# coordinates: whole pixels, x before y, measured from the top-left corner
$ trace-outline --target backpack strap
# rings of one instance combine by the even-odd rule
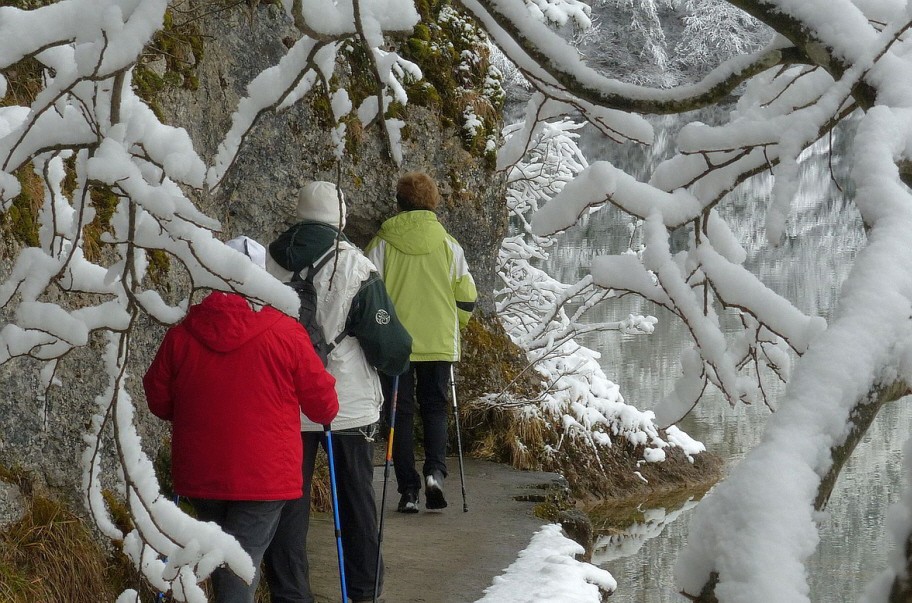
[[[308,281],[312,283],[314,277],[334,256],[336,252],[336,245],[332,245],[325,253],[312,263],[294,273],[291,281]],[[343,329],[338,335],[327,343],[327,354],[331,353],[337,346],[348,334],[347,329]],[[303,279],[300,273],[306,270]]]
[[[294,273],[290,281],[297,281],[308,280],[312,282],[314,277],[335,254],[335,246],[333,245],[325,253],[312,263],[303,267]]]
[[[324,254],[324,255],[317,259],[314,263],[307,267],[308,271],[307,278],[311,278],[319,272],[327,262],[334,257],[336,249],[334,244]]]

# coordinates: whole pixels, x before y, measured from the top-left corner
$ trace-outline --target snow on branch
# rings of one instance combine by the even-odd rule
[[[180,601],[206,601],[199,584],[214,568],[224,565],[248,581],[255,570],[237,542],[212,525],[195,522],[164,497],[135,427],[135,404],[126,391],[132,329],[143,314],[167,325],[181,320],[196,289],[236,291],[255,303],[297,314],[297,295],[218,240],[221,224],[195,206],[187,192],[217,187],[231,168],[246,137],[264,111],[288,108],[320,84],[331,99],[337,125],[352,108],[344,89],[329,90],[341,44],[359,36],[375,58],[380,102],[375,112],[383,118],[389,98],[406,104],[402,78],[420,78],[419,68],[381,47],[385,32],[409,30],[418,20],[414,6],[400,2],[298,4],[299,16],[322,37],[336,31],[338,40],[303,36],[277,64],[263,71],[250,83],[212,165],[205,165],[186,131],[163,124],[131,88],[132,69],[155,33],[162,29],[168,4],[165,0],[66,0],[33,10],[0,7],[0,69],[34,58],[41,70],[40,90],[23,104],[0,107],[0,200],[7,211],[27,181],[38,204],[35,246],[21,249],[0,283],[0,306],[10,321],[0,327],[0,364],[22,356],[41,362],[39,400],[46,400],[46,389],[63,384],[56,375],[60,360],[101,333],[106,339],[105,365],[108,383],[96,398],[82,458],[84,498],[89,511],[104,535],[123,542],[124,551],[151,584]],[[113,482],[127,505],[133,529],[125,535],[112,521],[102,490]],[[176,292],[149,271],[153,255],[188,274],[188,288]],[[106,208],[103,228],[94,226],[103,197]],[[129,588],[118,600],[136,600],[136,591]],[[6,78],[0,78],[0,94],[10,93]],[[388,125],[388,138],[398,139],[398,129]]]
[[[535,259],[544,259],[553,241],[533,233],[527,218],[543,203],[550,203],[588,166],[576,143],[578,123],[562,120],[553,122],[541,121],[531,133],[521,122],[505,128],[505,149],[511,149],[512,137],[522,137],[529,152],[508,173],[508,206],[512,215],[515,235],[506,239],[499,253],[498,274],[505,287],[496,291],[498,315],[512,339],[527,351],[531,366],[546,380],[547,387],[533,412],[558,421],[566,437],[583,439],[595,454],[599,446],[610,446],[612,438],[620,437],[635,445],[644,445],[644,460],[664,461],[666,446],[679,446],[688,454],[699,452],[703,447],[682,433],[674,443],[662,439],[650,411],[642,412],[624,402],[616,385],[608,380],[596,362],[597,354],[578,345],[574,339],[588,332],[607,330],[646,335],[653,332],[655,317],[630,315],[620,320],[585,323],[584,315],[594,306],[616,296],[611,290],[594,286],[592,277],[587,276],[575,283],[563,284],[532,264]]]
[[[510,294],[533,287],[524,304],[504,301],[510,333],[564,333],[560,312],[545,315],[552,322],[543,329],[538,321],[544,308],[557,307],[583,286],[558,286],[516,262],[545,257],[546,247],[529,246],[529,241],[552,244],[549,236],[572,226],[601,205],[609,202],[643,224],[645,247],[593,260],[591,283],[618,295],[631,292],[665,307],[686,325],[694,344],[681,355],[682,376],[656,412],[662,424],[679,420],[698,403],[709,386],[720,389],[730,403],[762,401],[775,410],[763,441],[697,509],[693,530],[677,571],[677,581],[694,601],[807,601],[806,564],[818,542],[812,509],[823,504],[844,461],[882,404],[909,390],[907,362],[912,270],[908,255],[912,133],[909,106],[911,8],[907,4],[814,0],[737,0],[715,3],[691,0],[684,4],[691,32],[711,22],[735,23],[746,14],[776,34],[761,50],[714,57],[717,65],[696,83],[656,90],[614,80],[588,66],[566,39],[549,29],[549,21],[520,3],[501,0],[463,0],[464,4],[537,93],[528,104],[525,124],[515,131],[521,138],[507,141],[499,166],[514,175],[516,185],[534,181],[536,171],[523,163],[535,158],[537,138],[571,108],[594,124],[592,107],[627,112],[610,123],[629,123],[650,113],[683,113],[737,93],[737,107],[710,124],[693,121],[679,131],[671,155],[645,176],[637,177],[606,162],[581,163],[561,185],[535,201],[531,220],[524,211],[514,220],[531,238],[510,238],[500,272]],[[774,178],[771,195],[752,202],[766,217],[766,243],[776,246],[786,232],[806,171],[806,151],[852,114],[862,121],[857,138],[850,143],[854,201],[868,230],[868,245],[860,254],[842,291],[835,318],[827,325],[822,318],[805,315],[744,267],[745,254],[721,218],[730,191],[764,171]],[[908,592],[909,550],[897,552],[890,575],[869,590],[879,602]],[[770,401],[763,370],[790,384],[782,401]],[[906,517],[893,528],[900,549],[910,540]],[[686,228],[687,242],[671,235]],[[733,329],[721,323],[734,317],[739,324]]]
[[[276,66],[266,69],[250,82],[247,96],[239,102],[237,111],[232,115],[232,126],[219,146],[219,150],[207,175],[207,184],[212,191],[218,187],[233,164],[244,140],[260,116],[267,112],[306,95],[321,74],[332,73],[338,45],[322,43],[310,38],[303,37],[297,41]]]
[[[695,345],[681,355],[682,377],[668,396],[664,416],[678,418],[695,405],[709,386],[721,389],[730,402],[760,400],[776,408],[763,441],[699,507],[676,581],[697,600],[745,601],[807,601],[806,564],[817,543],[813,504],[852,430],[851,417],[872,391],[912,382],[907,356],[912,288],[910,165],[912,158],[912,118],[909,114],[912,10],[908,3],[837,0],[729,0],[726,4],[758,19],[778,35],[759,50],[721,57],[698,82],[656,89],[619,81],[588,66],[574,46],[548,27],[589,27],[590,13],[576,0],[459,0],[535,91],[522,124],[514,126],[497,164],[510,178],[508,201],[514,228],[499,254],[497,305],[511,338],[530,349],[530,362],[549,384],[535,411],[554,419],[565,435],[597,448],[617,436],[644,447],[645,460],[662,460],[669,445],[698,450],[679,429],[669,428],[662,439],[653,414],[630,407],[597,365],[597,353],[575,345],[572,337],[590,327],[650,333],[653,317],[628,317],[587,327],[581,323],[589,307],[631,292],[669,308],[687,327]],[[0,6],[0,69],[32,58],[43,68],[39,92],[25,104],[0,107],[0,202],[6,211],[27,180],[40,190],[36,246],[21,250],[0,284],[0,304],[11,321],[0,329],[0,362],[27,355],[42,362],[42,387],[54,387],[59,359],[104,332],[108,383],[97,399],[83,459],[86,501],[100,528],[113,539],[124,536],[109,518],[101,492],[102,475],[112,476],[129,505],[135,529],[123,538],[129,554],[150,582],[181,600],[201,601],[198,580],[223,562],[245,577],[252,569],[232,541],[188,521],[160,495],[133,424],[133,402],[125,393],[131,328],[143,314],[168,324],[181,319],[196,288],[227,289],[293,313],[298,301],[282,284],[244,264],[217,237],[221,225],[194,206],[187,193],[220,186],[262,112],[284,109],[313,91],[326,95],[333,112],[333,132],[341,159],[345,119],[355,114],[366,124],[381,121],[392,157],[401,162],[402,118],[389,116],[390,103],[406,103],[405,84],[421,72],[386,46],[385,34],[408,31],[420,20],[414,1],[282,0],[302,36],[282,59],[251,82],[211,166],[201,160],[186,132],[163,125],[131,90],[131,68],[165,19],[166,0],[64,0],[32,11]],[[750,210],[766,214],[768,243],[777,243],[786,230],[801,180],[805,150],[853,113],[859,115],[859,134],[850,144],[854,201],[868,229],[868,246],[858,255],[830,325],[803,315],[744,269],[744,254],[720,216],[730,190],[762,171],[776,178],[771,197],[756,199]],[[576,113],[612,140],[655,144],[649,113],[682,113],[725,101],[736,93],[739,104],[712,124],[692,122],[679,132],[672,155],[642,179],[605,162],[588,163],[575,146],[577,125],[561,118]],[[594,262],[591,277],[561,284],[536,266],[556,241],[551,236],[607,202],[626,212],[646,243]],[[358,44],[369,57],[376,90],[356,108],[337,77],[341,48]],[[152,253],[176,262],[189,274],[189,289],[165,296],[149,270]],[[91,254],[87,229],[99,212],[92,194],[102,192],[114,210],[109,225],[90,242],[105,245],[105,254]],[[766,366],[789,384],[788,394],[775,405],[752,369]],[[733,310],[741,328],[724,336],[720,310]],[[684,228],[689,237],[681,250],[670,245],[672,231]],[[900,521],[893,528],[896,543],[908,541],[908,526]],[[111,436],[115,444],[113,455],[98,443]],[[788,348],[801,355],[791,372]],[[0,76],[0,94],[9,95],[9,81]],[[897,583],[903,579],[899,561],[892,565]],[[682,7],[697,10],[706,4],[691,0]],[[138,596],[130,589],[119,600]]]
[[[749,78],[792,58],[781,51],[786,46],[780,41],[756,53],[734,57],[719,65],[697,84],[682,85],[672,89],[649,88],[626,83],[606,77],[588,66],[569,42],[551,30],[547,24],[530,17],[525,7],[520,2],[498,2],[494,0],[461,0],[461,4],[478,19],[493,41],[535,87],[546,93],[549,89],[573,95],[595,106],[636,113],[676,113],[691,110],[717,102]]]

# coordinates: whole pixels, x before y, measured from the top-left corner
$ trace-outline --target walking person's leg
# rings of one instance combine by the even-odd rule
[[[265,576],[270,589],[272,603],[314,603],[314,598],[309,583],[309,568],[306,549],[310,510],[311,487],[317,451],[322,434],[318,432],[303,432],[303,472],[304,484],[302,497],[288,502],[283,510],[275,536],[265,555]]]
[[[338,499],[343,547],[346,582],[349,598],[355,602],[373,600],[377,554],[379,549],[376,506],[373,484],[373,444],[360,430],[333,431],[333,442],[338,488]],[[362,430],[373,438],[369,431],[376,431],[376,426],[365,426]],[[381,591],[383,569],[381,560]]]
[[[212,572],[212,582],[216,603],[253,603],[260,576],[259,568],[265,552],[276,532],[283,507],[287,501],[209,501],[194,499],[192,502],[200,519],[204,521],[216,521],[225,532],[235,537],[240,545],[250,556],[256,571],[253,582],[249,585],[227,568],[219,568]]]
[[[393,462],[397,483],[397,490],[403,497],[397,510],[401,512],[417,512],[417,494],[421,489],[422,482],[421,477],[415,468],[414,435],[415,391],[415,377],[414,364],[410,364],[409,369],[399,377],[399,385],[395,423],[395,435],[393,443]],[[414,501],[416,505],[405,509],[406,494],[415,496]],[[388,394],[385,397],[386,402],[385,415],[388,419],[390,413],[389,402],[392,396]],[[392,380],[386,379],[384,383],[389,384]]]
[[[431,509],[438,509],[446,507],[447,503],[443,495],[443,481],[448,475],[446,461],[448,406],[448,388],[450,376],[450,363],[443,361],[414,362],[416,379],[416,398],[423,426],[425,458],[422,471],[425,481],[426,508]]]

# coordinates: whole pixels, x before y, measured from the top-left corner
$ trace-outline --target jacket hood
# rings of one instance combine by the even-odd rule
[[[424,255],[430,253],[445,243],[446,231],[438,221],[435,213],[427,210],[415,210],[402,212],[384,222],[377,236],[384,240],[401,252],[410,255]]]
[[[254,311],[241,295],[218,292],[213,292],[199,304],[192,306],[182,324],[195,339],[211,350],[222,353],[233,351],[267,330],[283,316],[280,312],[266,306],[258,312]]]
[[[332,245],[339,234],[338,229],[325,223],[306,220],[296,224],[284,232],[273,242],[268,247],[270,255],[276,263],[284,269],[292,272],[296,272],[311,264],[321,256]],[[342,234],[342,240],[349,240]]]

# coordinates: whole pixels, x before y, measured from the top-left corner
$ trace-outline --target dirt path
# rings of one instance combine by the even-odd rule
[[[446,482],[445,491],[449,506],[441,512],[424,511],[422,493],[420,513],[408,515],[395,512],[399,496],[391,469],[384,515],[383,551],[387,571],[383,599],[385,603],[473,603],[483,596],[483,592],[502,571],[516,559],[519,552],[527,547],[532,536],[546,521],[533,516],[534,503],[516,498],[543,493],[537,486],[553,483],[555,474],[517,471],[503,465],[466,459],[465,470],[468,512],[463,512],[457,458],[448,459],[450,475]],[[308,542],[312,585],[318,603],[341,602],[332,514],[322,513],[313,515]],[[378,502],[382,491],[383,469],[375,468],[374,481]]]

